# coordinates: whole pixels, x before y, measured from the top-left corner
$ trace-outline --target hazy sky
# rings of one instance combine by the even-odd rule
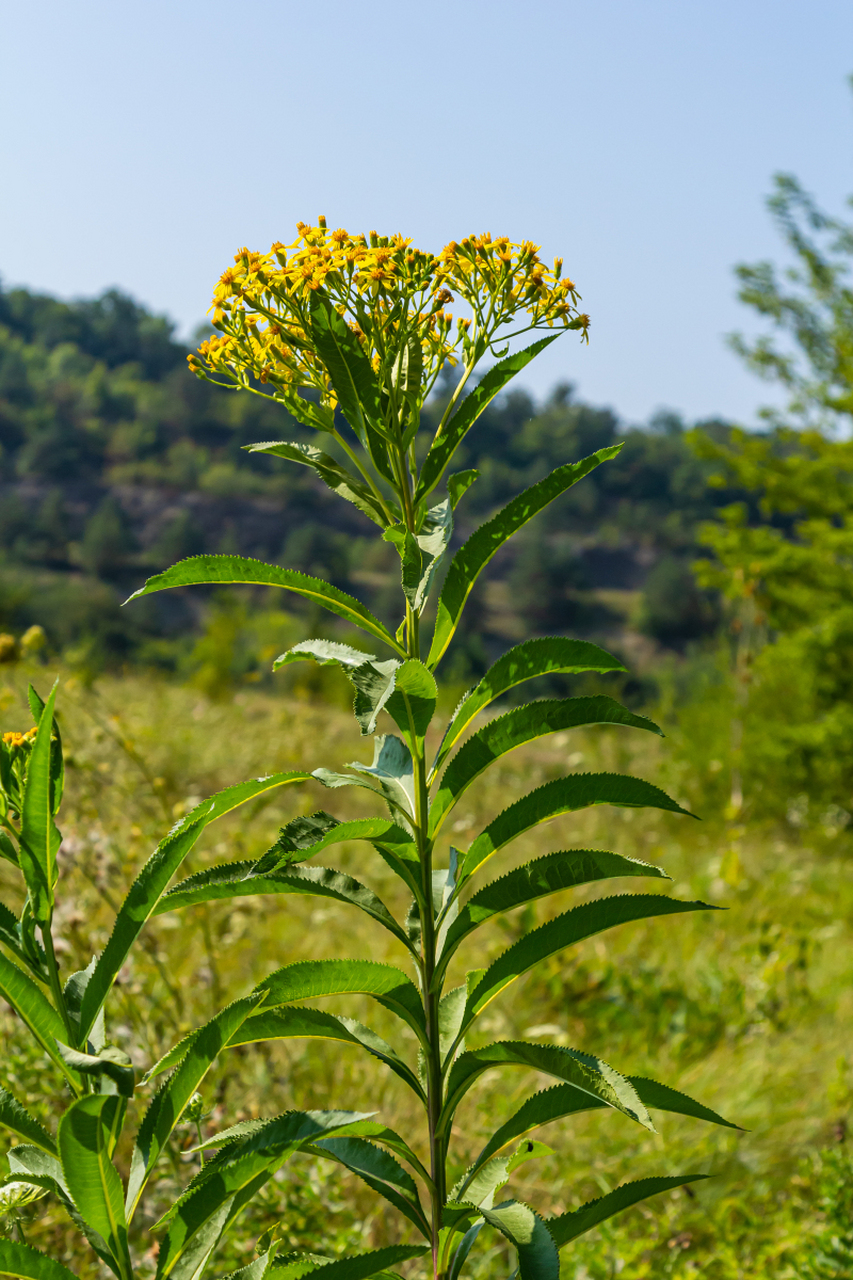
[[[853,100],[845,78],[853,69],[853,4],[844,0],[644,0],[410,1],[148,0],[144,4],[85,0],[7,0],[0,29],[0,273],[7,285],[19,283],[68,296],[90,295],[115,284],[175,319],[185,334],[203,319],[216,278],[243,244],[262,249],[320,213],[351,230],[402,231],[430,250],[476,229],[536,240],[548,256],[561,253],[594,322],[588,350],[567,334],[524,377],[537,394],[567,377],[589,401],[611,404],[632,421],[668,405],[693,418],[720,413],[747,422],[769,394],[724,347],[723,334],[752,322],[735,298],[732,264],[781,254],[763,202],[775,170],[794,171],[827,208],[840,213],[852,185]]]

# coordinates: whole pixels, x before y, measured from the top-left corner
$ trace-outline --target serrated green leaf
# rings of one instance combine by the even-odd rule
[[[353,711],[363,736],[371,735],[375,730],[379,714],[383,710],[394,692],[396,676],[402,664],[396,659],[392,659],[384,662],[376,661],[364,663],[358,667],[347,670],[347,674],[356,692],[354,702]]]
[[[238,556],[220,555],[203,555],[186,559],[150,579],[127,599],[126,604],[141,596],[169,588],[208,584],[236,584],[277,586],[293,592],[313,601],[381,641],[403,657],[407,656],[404,649],[364,605],[353,597],[324,581],[296,571]]]
[[[409,832],[392,820],[376,817],[337,824],[315,843],[303,850],[302,862],[334,844],[352,840],[365,840],[370,842],[383,859],[414,891],[418,892],[420,865],[418,851]],[[288,864],[291,859],[269,860],[266,854],[255,866],[253,874],[276,872],[282,863]],[[348,783],[356,779],[346,779]]]
[[[59,1262],[36,1250],[27,1245],[6,1239],[0,1239],[0,1276],[14,1277],[18,1280],[77,1280],[75,1274]]]
[[[222,1234],[275,1171],[294,1153],[313,1141],[347,1131],[355,1121],[363,1118],[360,1112],[291,1112],[266,1122],[244,1139],[232,1142],[204,1165],[167,1214],[169,1229],[158,1254],[157,1280],[188,1280],[200,1274]]]
[[[461,471],[447,477],[446,484],[451,507],[454,511],[466,490],[480,477],[480,473],[476,468]]]
[[[278,969],[258,984],[255,990],[268,992],[265,1009],[301,1000],[339,994],[367,994],[393,1012],[410,1026],[421,1039],[426,1035],[420,995],[414,984],[402,971],[389,964],[359,959],[344,960],[313,960],[296,962]]]
[[[385,708],[408,738],[410,743],[417,742],[420,750],[435,711],[438,692],[434,677],[427,667],[418,660],[412,659],[399,665],[395,673],[393,691],[387,700]]]
[[[293,864],[302,862],[328,833],[340,825],[337,819],[323,810],[319,810],[309,815],[300,815],[280,829],[277,839],[271,847],[255,865],[253,874],[261,874],[271,869],[283,869]]]
[[[341,411],[381,475],[390,482],[394,481],[387,445],[383,440],[384,420],[380,388],[368,356],[359,341],[322,290],[315,290],[310,297],[310,321],[313,338],[336,394]]]
[[[547,1220],[546,1224],[557,1247],[561,1248],[573,1240],[622,1210],[662,1192],[704,1179],[709,1175],[691,1174],[672,1177],[652,1177],[625,1184],[604,1196],[577,1209]]]
[[[320,1010],[300,1006],[292,1008],[263,1011],[249,1018],[231,1038],[229,1047],[270,1040],[303,1038],[335,1040],[360,1047],[385,1064],[407,1084],[420,1099],[424,1098],[423,1090],[415,1074],[386,1041],[370,1029],[354,1019]]]
[[[480,681],[459,704],[444,734],[431,774],[435,775],[466,728],[484,709],[510,689],[528,680],[547,674],[577,674],[587,672],[625,671],[620,661],[591,642],[563,637],[543,637],[529,640],[511,649],[495,662]]]
[[[480,1209],[486,1222],[499,1231],[514,1245],[517,1251],[520,1280],[559,1280],[560,1266],[557,1248],[546,1224],[532,1209],[518,1201],[510,1200],[492,1209]]]
[[[350,502],[382,529],[388,525],[388,518],[378,497],[345,467],[328,454],[313,445],[284,441],[259,443],[243,447],[250,453],[267,453],[309,466],[332,491]]]
[[[405,932],[373,891],[345,873],[324,867],[288,866],[268,874],[253,874],[256,863],[236,862],[210,867],[178,883],[160,900],[154,914],[158,915],[209,901],[259,895],[303,895],[325,897],[358,907],[408,946],[408,939]]]
[[[75,1087],[79,1087],[79,1078],[66,1067],[58,1051],[56,1042],[65,1036],[66,1030],[62,1019],[47,997],[31,978],[0,952],[0,994],[11,1006],[25,1024],[48,1055]]]
[[[597,1097],[578,1089],[575,1084],[563,1083],[534,1094],[499,1128],[479,1154],[466,1175],[470,1178],[503,1147],[534,1129],[551,1122],[584,1111],[601,1108],[608,1105]],[[467,1184],[463,1180],[458,1195],[463,1196]],[[625,1077],[633,1084],[631,1077]]]
[[[274,1117],[244,1122],[216,1135],[199,1149],[219,1146],[214,1156],[206,1161],[163,1216],[158,1226],[175,1218],[181,1206],[190,1200],[201,1186],[215,1180],[222,1170],[238,1164],[249,1155],[274,1156],[289,1155],[322,1138],[355,1132],[359,1134],[366,1121],[371,1122],[371,1113],[339,1110],[289,1110]]]
[[[430,1229],[423,1210],[414,1180],[393,1157],[362,1137],[337,1137],[321,1140],[307,1148],[308,1154],[316,1154],[336,1161],[358,1176],[369,1186],[392,1204],[428,1238]]]
[[[300,661],[314,661],[321,665],[339,665],[343,667],[357,667],[367,662],[375,661],[377,656],[338,642],[320,639],[299,642],[277,658],[273,665],[273,670],[278,670],[281,666]]]
[[[484,375],[475,389],[463,400],[440,434],[433,440],[422,467],[415,495],[415,505],[420,504],[437,485],[451,459],[467,433],[492,401],[514,376],[551,343],[559,335],[550,335],[534,342],[531,346],[500,361]]]
[[[123,1051],[114,1045],[106,1045],[97,1053],[89,1053],[81,1052],[60,1042],[56,1042],[60,1055],[67,1066],[82,1075],[93,1075],[100,1078],[104,1076],[116,1086],[115,1092],[126,1099],[133,1095],[135,1084],[135,1072],[132,1066],[130,1057]],[[105,1093],[109,1091],[102,1082],[101,1092]]]
[[[512,1155],[493,1158],[479,1164],[476,1169],[470,1169],[451,1193],[451,1199],[455,1201],[465,1201],[478,1207],[489,1209],[493,1207],[495,1194],[509,1179],[514,1170],[531,1159],[553,1154],[552,1149],[539,1142],[525,1140]]]
[[[0,1085],[0,1126],[4,1126],[26,1142],[31,1143],[53,1156],[57,1154],[56,1144],[51,1136],[44,1128],[8,1090]]]
[[[476,1017],[512,982],[545,959],[580,941],[621,924],[644,919],[714,908],[703,902],[684,902],[660,895],[637,894],[608,897],[584,903],[558,916],[524,936],[506,950],[490,965],[477,985],[470,993],[462,1023],[462,1034]]]
[[[454,634],[467,598],[478,576],[502,545],[540,511],[603,462],[617,455],[620,445],[600,450],[579,462],[564,465],[516,497],[495,516],[477,529],[455,555],[450,565],[439,597],[435,629],[427,664],[433,670],[446,650]]]
[[[657,787],[643,780],[620,774],[599,773],[595,774],[577,774],[546,783],[511,805],[495,818],[473,842],[464,858],[459,882],[460,886],[490,857],[519,835],[557,816],[599,804],[609,804],[619,807],[650,807],[693,817]]]
[[[402,569],[402,589],[411,608],[419,615],[423,612],[435,575],[442,561],[452,536],[453,528],[452,506],[448,498],[426,512],[418,532],[414,533],[400,523],[388,528],[383,535],[384,540],[394,544],[400,556]]]
[[[516,868],[482,888],[470,898],[447,928],[440,954],[440,966],[443,970],[462,940],[483,923],[497,915],[551,894],[586,884],[619,877],[644,877],[670,879],[668,875],[657,867],[607,851],[587,850],[555,851]]]
[[[121,1100],[116,1095],[90,1095],[72,1103],[59,1122],[58,1145],[65,1182],[78,1211],[88,1224],[106,1242],[112,1258],[112,1268],[121,1280],[131,1280],[132,1270],[128,1247],[121,1181],[109,1155],[115,1140],[117,1117],[122,1108]]]
[[[466,983],[444,993],[439,1003],[439,1049],[443,1068],[446,1069],[448,1056],[458,1048],[468,991]]]
[[[91,1030],[116,977],[136,940],[179,867],[205,828],[213,821],[239,806],[279,786],[310,780],[312,775],[300,771],[274,774],[231,786],[202,802],[182,818],[159,844],[134,881],[118,913],[111,936],[86,987],[80,1010],[80,1035],[84,1040]]]
[[[388,1268],[408,1260],[424,1256],[428,1251],[428,1246],[392,1245],[363,1254],[334,1260],[311,1269],[311,1275],[318,1274],[319,1280],[368,1280],[388,1274]],[[277,1258],[273,1263],[272,1274],[279,1280],[295,1280],[306,1273],[285,1260]]]
[[[132,1155],[126,1195],[126,1209],[128,1220],[133,1216],[146,1183],[157,1160],[195,1092],[219,1054],[231,1041],[232,1037],[262,1002],[262,997],[254,995],[234,1002],[221,1011],[205,1025],[196,1031],[176,1070],[152,1099],[140,1124]]]
[[[40,926],[47,927],[52,917],[54,885],[57,877],[56,860],[61,838],[54,821],[51,769],[54,708],[58,684],[57,679],[41,712],[36,735],[30,754],[23,792],[19,844],[19,861],[26,881],[34,916]]]
[[[660,728],[646,717],[634,714],[613,699],[603,695],[598,696],[543,700],[518,707],[490,721],[468,739],[448,764],[430,810],[430,834],[434,836],[451,810],[470,785],[497,759],[524,744],[551,733],[594,724],[618,725],[642,729],[661,735]]]
[[[446,1098],[438,1128],[443,1132],[450,1125],[460,1101],[482,1073],[495,1066],[509,1065],[526,1067],[555,1077],[598,1100],[599,1105],[609,1106],[637,1121],[650,1130],[655,1129],[646,1109],[630,1081],[598,1057],[560,1046],[513,1042],[500,1042],[464,1052],[454,1063],[448,1077]]]
[[[702,1120],[711,1123],[741,1131],[741,1127],[726,1120],[717,1113],[684,1094],[656,1081],[641,1077],[630,1077],[631,1082],[641,1099],[647,1107]]]

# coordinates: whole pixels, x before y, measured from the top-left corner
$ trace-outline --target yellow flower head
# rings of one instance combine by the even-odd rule
[[[422,401],[445,363],[456,363],[459,350],[474,364],[506,336],[556,324],[586,330],[589,322],[578,317],[575,285],[561,276],[562,261],[557,258],[551,271],[538,259],[538,246],[529,241],[517,244],[487,232],[448,243],[437,256],[420,251],[403,235],[352,234],[342,227],[329,232],[324,216],[314,225],[297,222],[297,238],[288,246],[277,240],[265,255],[242,247],[213,290],[212,321],[220,336],[204,341],[188,363],[198,375],[229,385],[257,390],[294,407],[298,388],[319,392],[320,406],[334,410],[337,397],[313,336],[311,297],[324,294],[357,335],[383,386],[389,386],[402,350],[416,338],[422,348]],[[472,317],[454,328],[446,306],[458,298]]]

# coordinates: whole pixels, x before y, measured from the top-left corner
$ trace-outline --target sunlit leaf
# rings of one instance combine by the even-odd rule
[[[465,791],[495,760],[526,743],[551,733],[593,724],[618,725],[646,730],[660,735],[660,729],[647,717],[634,714],[613,699],[603,695],[598,696],[543,700],[519,707],[491,720],[469,738],[449,762],[431,807],[430,818],[430,833],[435,836],[447,815]]]
[[[461,735],[478,714],[510,689],[530,679],[549,674],[575,674],[591,672],[625,671],[623,663],[591,642],[564,637],[533,638],[514,647],[500,657],[458,706],[445,732],[431,774],[436,773]]]
[[[168,588],[207,584],[239,584],[277,586],[294,592],[326,608],[382,642],[401,655],[406,656],[403,649],[366,607],[353,597],[324,581],[296,571],[233,555],[201,555],[182,560],[165,571],[151,578],[128,599],[127,603],[141,596]]]

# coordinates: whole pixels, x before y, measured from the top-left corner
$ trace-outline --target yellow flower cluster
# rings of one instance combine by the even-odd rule
[[[18,748],[26,744],[30,744],[35,738],[37,731],[35,726],[24,733],[13,731],[8,731],[2,735],[3,744],[12,749]]]
[[[292,402],[299,388],[319,391],[321,407],[333,410],[336,397],[312,337],[311,297],[321,291],[358,337],[382,385],[386,386],[403,352],[417,342],[421,355],[421,403],[445,362],[456,363],[460,347],[467,364],[474,363],[503,338],[516,315],[526,313],[521,331],[559,324],[586,332],[589,318],[577,312],[578,295],[571,280],[562,277],[559,259],[549,271],[539,260],[537,247],[527,242],[516,245],[504,237],[472,236],[448,245],[438,257],[412,247],[410,238],[355,235],[341,229],[329,231],[322,216],[315,227],[297,223],[298,237],[292,245],[273,244],[266,255],[243,248],[219,280],[212,303],[213,325],[220,331],[189,358],[190,366],[201,376],[252,389],[263,383],[274,398]],[[454,289],[473,315],[454,322],[446,307],[454,301]]]

